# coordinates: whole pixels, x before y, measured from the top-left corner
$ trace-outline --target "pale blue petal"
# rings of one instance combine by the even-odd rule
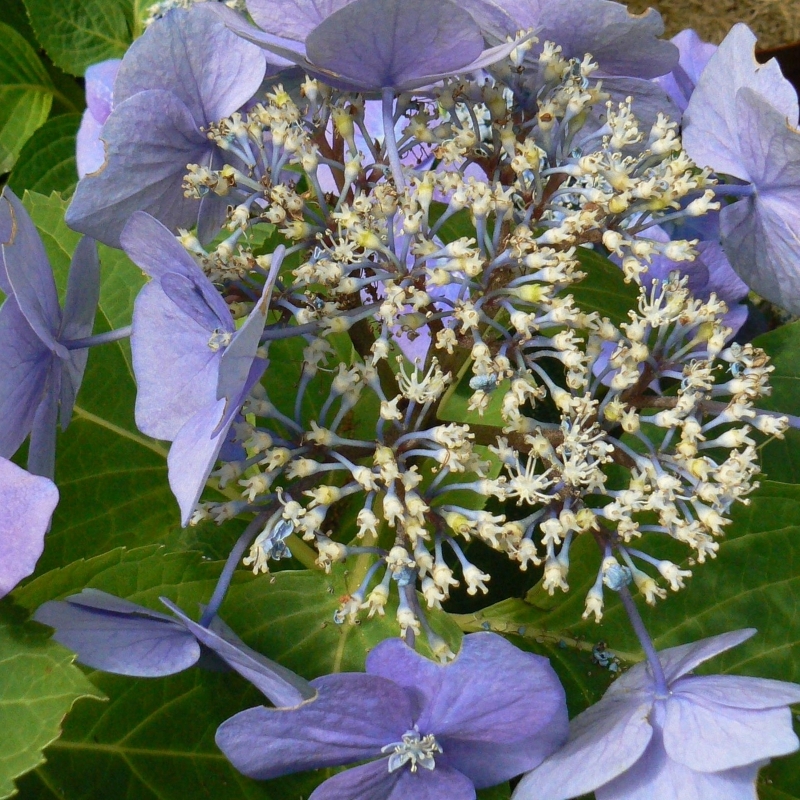
[[[757,633],[755,629],[750,628],[728,632],[691,643],[662,650],[658,653],[668,684],[692,671],[701,664],[719,654],[739,645]],[[642,661],[634,666],[614,681],[606,694],[607,697],[617,695],[626,696],[630,693],[640,691],[649,692],[653,690],[653,679],[646,661]]]
[[[10,458],[18,449],[31,430],[37,408],[41,402],[48,374],[56,357],[40,339],[27,322],[13,297],[8,297],[0,310],[0,456]]]
[[[567,739],[568,724],[564,692],[547,659],[520,650],[495,633],[473,633],[463,639],[461,650],[453,662],[443,665],[422,657],[399,639],[386,640],[373,649],[367,660],[367,672],[384,676],[424,696],[424,705],[417,721],[421,733],[434,735],[445,750],[449,764],[469,777],[478,788],[494,785],[536,766]]]
[[[32,475],[6,459],[0,457],[0,597],[5,596],[21,580],[32,573],[44,547],[44,538],[59,497],[57,487],[48,479]]]
[[[183,526],[187,525],[222,448],[228,438],[228,433],[249,391],[260,379],[267,365],[266,361],[257,358],[253,360],[250,371],[239,391],[202,408],[182,427],[173,443],[168,456],[168,475],[170,486],[179,504]]]
[[[742,89],[737,96],[736,108],[740,125],[739,138],[740,161],[755,186],[755,194],[723,208],[719,218],[723,245],[732,265],[741,279],[760,295],[794,313],[800,313],[800,270],[797,263],[800,258],[800,131],[787,125],[785,116],[774,108],[762,97],[747,89]]]
[[[660,14],[652,8],[640,15],[630,14],[624,5],[608,0],[502,0],[501,6],[515,21],[519,29],[535,28],[540,43],[532,52],[537,54],[545,40],[561,45],[563,57],[582,59],[586,53],[591,53],[603,73],[643,78],[652,78],[669,72],[678,61],[678,50],[672,43],[657,38],[663,33],[664,27]]]
[[[83,114],[76,140],[76,151],[77,171],[79,178],[83,178],[87,175],[95,172],[101,168],[105,162],[105,145],[101,138],[103,124],[98,122],[87,108]]]
[[[56,435],[58,420],[58,406],[61,393],[62,377],[61,362],[55,359],[45,382],[42,398],[36,410],[32,425],[28,451],[27,469],[33,474],[53,479],[55,470]]]
[[[245,321],[238,330],[220,359],[219,374],[217,388],[217,399],[227,398],[233,399],[242,391],[242,387],[247,383],[265,326],[273,288],[283,261],[285,250],[281,245],[273,255],[269,274],[263,286],[261,295]],[[230,412],[230,408],[226,413],[226,418]]]
[[[701,166],[710,166],[717,172],[729,174],[746,181],[753,180],[741,152],[739,141],[740,132],[748,130],[737,109],[736,96],[740,89],[748,88],[757,94],[793,125],[798,120],[798,98],[793,86],[782,76],[778,63],[773,59],[762,65],[757,62],[754,55],[755,37],[745,24],[739,23],[733,27],[709,61],[700,78],[685,113],[682,138],[683,144],[689,156]]]
[[[226,404],[226,400],[219,400],[214,403],[200,408],[181,428],[173,442],[168,455],[168,474],[170,487],[179,504],[181,515],[181,523],[184,527],[188,524],[226,437],[227,430],[220,430],[215,437],[212,433],[217,429],[222,419]]]
[[[211,332],[173,302],[162,289],[159,282],[154,281],[141,290],[135,301],[131,342],[134,372],[137,382],[135,413],[137,426],[144,433],[155,438],[172,441],[192,416],[215,401],[218,371],[221,352],[208,347]]]
[[[675,693],[667,700],[663,736],[665,749],[670,758],[698,772],[718,772],[793,752],[798,749],[798,739],[792,728],[792,714],[788,706],[763,710],[743,709],[706,701],[698,691],[691,693]],[[702,681],[698,677],[695,688],[700,690]]]
[[[745,676],[731,675],[696,676],[690,675],[675,681],[670,688],[677,695],[698,697],[709,702],[740,709],[753,709],[760,710],[791,705],[800,703],[800,684],[783,681]]]
[[[702,41],[693,29],[685,29],[670,39],[678,48],[680,54],[678,63],[671,73],[655,78],[655,82],[667,92],[672,100],[681,111],[685,110],[701,74],[711,57],[716,51],[716,45]]]
[[[100,267],[96,242],[88,237],[82,237],[77,246],[72,258],[67,287],[60,340],[77,340],[91,336],[99,300],[100,284]],[[63,431],[70,421],[75,400],[82,381],[88,358],[88,349],[70,350],[68,358],[62,361],[61,401],[60,406],[60,423]]]
[[[316,693],[311,684],[284,667],[248,647],[225,626],[219,626],[215,629],[214,620],[209,628],[203,627],[186,616],[179,607],[162,597],[162,601],[194,636],[202,644],[210,649],[226,662],[229,666],[258,688],[274,705],[281,707],[289,707],[296,706],[314,697]]]
[[[610,697],[607,692],[604,698],[571,721],[569,738],[566,744],[535,769],[523,777],[513,793],[513,800],[565,800],[583,795],[625,773],[640,759],[653,735],[653,728],[647,719],[653,703],[647,695],[636,693],[620,697]]]
[[[333,13],[354,0],[248,0],[247,9],[256,24],[267,33],[277,36],[304,42],[309,33]]]
[[[472,782],[458,771],[438,763],[432,771],[420,769],[413,774],[407,766],[392,773],[388,771],[387,758],[346,770],[325,781],[309,796],[310,800],[474,800],[476,793]]]
[[[232,33],[212,10],[200,3],[189,10],[175,9],[153,24],[129,48],[119,70],[114,88],[116,106],[142,91],[163,90],[172,94],[187,107],[198,128],[227,117],[242,106],[255,95],[265,74],[265,60],[261,50]]]
[[[378,676],[355,673],[332,674],[312,681],[318,695],[295,709],[271,709],[259,707],[243,711],[222,724],[216,734],[217,745],[241,773],[262,780],[305,770],[351,763],[381,756],[381,748],[388,744],[400,741],[403,734],[412,728],[412,707],[407,693],[394,683]]]
[[[278,36],[261,30],[248,23],[241,15],[221,4],[210,4],[210,8],[224,23],[228,29],[247,41],[252,43],[270,52],[269,59],[275,61],[281,68],[297,64],[303,66],[307,64],[305,47],[304,43]]]
[[[183,180],[189,163],[205,164],[210,159],[213,145],[199,130],[187,107],[172,94],[158,90],[140,92],[117,106],[105,124],[102,136],[107,146],[107,158],[103,168],[80,181],[66,215],[67,222],[71,227],[111,246],[119,247],[121,233],[131,215],[138,210],[148,211],[170,229],[191,228],[196,223],[199,207],[198,200],[184,197]]]
[[[378,89],[385,87],[405,87],[426,76],[453,73],[478,58],[483,48],[483,38],[472,17],[450,0],[443,0],[434,4],[426,0],[355,0],[332,15],[310,33],[306,41],[308,59],[318,68],[340,75],[360,85]]]
[[[2,249],[7,278],[20,310],[41,340],[53,351],[64,357],[67,353],[55,338],[61,326],[61,312],[51,267],[38,231],[22,204],[9,188],[5,187],[3,197],[8,204],[12,226],[10,239],[2,243]]]
[[[164,615],[113,596],[92,589],[62,601],[52,601],[40,606],[33,618],[55,629],[54,639],[77,653],[79,661],[88,666],[118,674],[143,677],[154,677],[173,674],[194,665],[200,656],[200,647],[193,635],[182,626]]]
[[[112,111],[114,98],[114,85],[121,63],[121,59],[110,59],[88,66],[85,75],[86,103],[90,113],[101,126],[106,120]]]
[[[643,757],[628,771],[615,780],[595,790],[595,800],[757,800],[755,781],[759,767],[763,763],[715,773],[699,773],[670,759],[664,749],[660,734],[656,732]]]

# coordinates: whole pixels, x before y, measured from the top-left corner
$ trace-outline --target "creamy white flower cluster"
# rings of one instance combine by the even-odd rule
[[[730,345],[723,301],[694,298],[677,272],[664,281],[648,280],[647,267],[656,254],[692,265],[694,242],[650,240],[647,228],[661,221],[703,214],[715,207],[708,177],[682,151],[675,125],[660,115],[646,130],[632,112],[630,100],[615,106],[589,78],[596,68],[590,59],[566,61],[549,45],[541,56],[546,82],[533,113],[514,112],[500,84],[450,81],[427,97],[401,97],[396,104],[397,144],[408,176],[399,190],[365,100],[306,80],[298,97],[277,85],[264,103],[211,127],[207,134],[242,163],[218,171],[192,164],[185,182],[187,197],[213,193],[230,198],[227,238],[208,251],[189,233],[181,237],[238,312],[246,313],[258,278],[271,267],[265,239],[282,237],[291,269],[277,286],[263,350],[289,333],[304,339],[296,396],[290,413],[263,385],[256,386],[235,429],[247,458],[224,463],[215,474],[222,488],[239,487],[231,503],[203,505],[197,515],[221,520],[246,511],[273,511],[245,563],[266,573],[269,559],[286,555],[295,534],[313,545],[321,569],[354,557],[359,584],[343,602],[336,621],[385,613],[393,583],[398,587],[397,619],[403,635],[425,633],[443,658],[449,651],[424,620],[423,608],[438,609],[462,580],[469,594],[487,593],[490,577],[467,559],[461,543],[478,540],[527,568],[542,567],[545,590],[568,589],[570,546],[581,535],[596,539],[602,563],[586,602],[586,615],[603,616],[603,589],[634,581],[649,603],[666,594],[656,576],[676,591],[691,572],[633,546],[644,534],[668,536],[688,546],[699,563],[714,556],[731,508],[756,486],[755,432],[780,437],[787,419],[756,409],[769,390],[767,357],[752,345]],[[601,248],[618,259],[627,280],[639,288],[638,304],[623,323],[583,306],[580,292],[587,248]],[[466,408],[456,420],[444,412],[468,384]]]

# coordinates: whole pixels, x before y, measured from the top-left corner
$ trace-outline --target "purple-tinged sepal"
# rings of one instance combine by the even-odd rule
[[[233,31],[287,62],[296,64],[313,77],[341,90],[373,93],[387,89],[402,92],[433,84],[447,77],[483,69],[509,55],[518,42],[505,42],[485,51],[481,30],[471,15],[451,0],[433,3],[428,0],[356,0],[346,4],[328,3],[328,14],[314,27],[309,29],[308,24],[324,14],[321,10],[290,16],[289,25],[271,23],[265,13],[257,16],[268,26],[265,32],[251,26],[224,7],[215,7],[215,11]],[[304,34],[302,43],[283,37]]]
[[[76,153],[78,175],[81,178],[100,169],[105,161],[105,147],[101,137],[103,127],[113,108],[113,92],[114,82],[121,63],[121,59],[110,59],[90,66],[85,72],[86,98],[87,107],[83,114],[81,124],[77,134]]]
[[[279,706],[296,706],[316,695],[309,683],[285,668],[247,647],[218,617],[214,616],[207,627],[194,622],[166,598],[160,598],[174,616],[157,612],[103,591],[88,588],[61,601],[46,602],[35,612],[34,619],[55,629],[54,639],[77,653],[79,661],[88,666],[117,674],[139,677],[155,677],[171,675],[202,663],[204,655],[239,673],[254,684],[270,701]]]
[[[702,41],[695,31],[690,28],[682,31],[672,38],[671,42],[676,45],[679,51],[679,61],[670,73],[654,78],[655,82],[664,89],[681,112],[685,111],[692,94],[706,65],[717,49],[716,45]]]
[[[261,50],[231,33],[205,3],[187,10],[175,9],[149,27],[145,34],[132,45],[119,68],[114,87],[114,109],[103,126],[102,137],[106,147],[106,163],[80,181],[66,217],[68,225],[116,248],[127,219],[137,210],[146,210],[172,229],[195,226],[201,208],[196,200],[184,197],[182,185],[189,163],[210,167],[219,151],[201,130],[236,111],[257,92],[267,66]],[[216,197],[207,199],[224,206],[224,199]]]
[[[698,164],[737,179],[741,183],[730,188],[731,201],[720,212],[720,238],[733,268],[744,282],[762,296],[794,313],[800,313],[800,273],[796,267],[800,252],[800,240],[797,233],[800,222],[800,132],[795,126],[798,120],[798,100],[794,88],[782,75],[775,60],[759,65],[754,56],[755,37],[746,26],[739,24],[733,28],[706,66],[686,110],[683,142],[687,152]],[[726,196],[726,183],[715,189],[720,197]]]
[[[316,800],[367,800],[371,798],[474,798],[476,789],[502,782],[537,763],[558,747],[566,736],[567,724],[563,690],[546,659],[520,651],[496,634],[480,633],[465,637],[456,660],[444,666],[425,659],[400,640],[383,640],[369,655],[365,674],[348,673],[328,675],[311,682],[318,695],[297,708],[276,712],[266,708],[253,708],[236,715],[219,727],[215,740],[239,771],[261,780],[299,771],[368,761],[322,783],[311,796]]]
[[[31,436],[28,461],[29,470],[51,478],[54,471],[56,427],[59,417],[63,430],[69,422],[86,365],[87,349],[79,342],[91,333],[99,296],[99,265],[95,241],[86,237],[80,241],[72,258],[64,311],[60,306],[52,271],[38,231],[17,197],[6,186],[0,199],[0,229],[6,229],[8,238],[2,242],[2,278],[9,295],[0,310],[0,456],[11,457],[27,437]]]
[[[598,800],[754,800],[757,772],[770,758],[794,752],[800,744],[792,729],[791,705],[800,701],[800,684],[738,676],[693,676],[692,670],[707,660],[753,636],[754,629],[731,632],[657,653],[669,692],[660,690],[647,662],[640,662],[616,680],[599,702],[573,719],[567,744],[522,779],[513,794],[514,800],[568,800],[594,791]]]
[[[32,573],[43,550],[45,534],[49,528],[51,518],[59,499],[59,493],[52,481],[47,478],[31,474],[4,458],[0,458],[0,597],[4,596],[24,578]]]

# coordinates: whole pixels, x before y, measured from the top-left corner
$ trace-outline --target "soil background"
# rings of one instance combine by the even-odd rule
[[[633,0],[627,4],[631,12],[640,13],[651,6],[657,9],[664,19],[667,38],[686,28],[693,28],[705,40],[718,44],[735,22],[745,22],[758,37],[758,47],[762,49],[775,48],[785,44],[800,41],[800,0]]]

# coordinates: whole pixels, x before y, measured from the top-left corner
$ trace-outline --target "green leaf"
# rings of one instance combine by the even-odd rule
[[[665,648],[737,628],[759,627],[759,636],[712,662],[713,671],[736,671],[745,666],[744,672],[785,680],[800,680],[800,616],[796,612],[796,598],[800,582],[795,541],[800,525],[800,486],[765,481],[747,505],[736,504],[716,559],[692,568],[694,573],[686,588],[641,611],[658,648]],[[476,619],[502,631],[504,626],[527,625],[525,636],[564,640],[570,648],[585,649],[601,639],[627,663],[642,659],[638,643],[625,618],[624,611],[611,592],[606,592],[606,609],[601,624],[581,619],[585,596],[594,581],[601,558],[593,542],[581,536],[570,549],[570,593],[550,598],[531,591],[527,601],[509,601],[484,610]],[[650,534],[637,547],[655,556],[679,562],[688,555],[685,547]]]
[[[14,600],[32,612],[44,602],[78,592],[89,587],[112,593],[157,610],[164,609],[158,597],[165,594],[191,612],[210,597],[221,570],[221,563],[204,561],[199,553],[170,553],[158,544],[133,549],[117,548],[90,559],[79,559],[41,575],[13,591]],[[248,577],[244,571],[240,577]]]
[[[472,223],[469,212],[465,209],[461,209],[448,218],[439,228],[436,233],[436,237],[446,244],[450,243],[464,237],[474,239],[476,235],[475,227]],[[437,222],[447,209],[447,204],[436,201],[431,203],[429,217],[431,227]]]
[[[0,607],[0,728],[3,732],[3,746],[0,750],[0,799],[17,794],[13,780],[44,762],[42,750],[59,736],[63,718],[77,700],[86,697],[102,699],[102,695],[73,664],[74,657],[67,650],[51,640],[42,627],[28,622],[5,600]]]
[[[358,624],[335,625],[333,615],[348,592],[347,570],[335,570],[330,576],[314,570],[279,572],[270,578],[266,576],[232,586],[220,615],[253,647],[308,678],[334,672],[363,670],[366,656],[370,649],[384,639],[397,636],[398,631],[392,606],[387,607],[386,617],[365,618]],[[457,653],[460,633],[446,614],[427,614],[431,625]],[[421,651],[429,653],[423,641]]]
[[[3,6],[3,13],[6,23],[19,32],[36,50],[39,46],[30,24],[23,0],[6,0]]]
[[[586,276],[581,282],[569,287],[568,291],[574,296],[578,306],[586,312],[596,311],[602,316],[606,316],[615,324],[629,321],[628,310],[636,307],[639,295],[637,286],[632,283],[626,283],[621,269],[611,261],[595,251],[579,246],[576,251],[576,256]]]
[[[760,772],[758,783],[758,797],[762,800],[800,800],[800,754],[796,753],[788,757],[777,759]],[[795,714],[795,733],[800,733],[798,726],[798,718]]]
[[[107,798],[131,798],[137,800],[185,800],[189,798],[213,798],[217,800],[284,800],[308,796],[322,777],[313,773],[260,783],[239,774],[218,749],[213,739],[217,727],[226,719],[244,709],[264,703],[257,691],[235,676],[194,669],[162,679],[135,679],[95,672],[90,677],[111,699],[107,705],[80,704],[67,720],[62,737],[47,750],[47,762],[19,784],[25,800],[76,798],[99,800]]]
[[[63,71],[53,63],[46,54],[42,52],[42,60],[54,85],[54,98],[51,110],[51,118],[57,115],[82,112],[86,107],[84,81]]]
[[[511,796],[511,790],[510,786],[507,782],[498,786],[481,790],[477,792],[477,800],[508,800]]]
[[[254,576],[249,569],[239,567],[220,613],[224,620],[251,646],[309,679],[334,672],[363,670],[367,652],[381,640],[399,635],[392,606],[387,607],[386,616],[362,620],[360,624],[334,624],[333,615],[348,592],[349,571],[341,568],[329,574],[314,570],[283,571],[270,575]],[[48,600],[65,596],[87,587],[103,590],[156,610],[163,608],[159,598],[166,595],[192,615],[209,600],[224,562],[210,562],[197,553],[171,553],[159,546],[147,546],[129,550],[119,548],[91,559],[75,561],[67,566],[41,575],[13,592],[15,600],[32,611]],[[461,635],[456,625],[443,613],[428,614],[433,627],[457,652]]]
[[[0,23],[0,173],[8,172],[15,162],[23,146],[33,134],[47,119],[53,100],[53,84],[44,66],[34,50],[21,33],[5,23]]]
[[[25,0],[33,28],[39,40],[54,63],[65,71],[77,76],[82,76],[89,65],[111,58],[121,58],[132,41],[132,5],[130,0],[43,0]]]
[[[769,376],[773,391],[771,396],[758,400],[759,407],[800,416],[800,322],[795,322],[756,338],[753,343],[767,351],[775,371]],[[800,483],[800,430],[790,429],[783,440],[772,440],[761,447],[762,469],[771,480]]]
[[[55,191],[68,195],[72,193],[78,181],[75,152],[76,146],[76,136],[81,120],[81,114],[73,113],[53,117],[37,130],[23,148],[8,180],[9,185],[15,193],[22,195],[25,189],[45,194]]]
[[[472,366],[473,362],[471,358],[467,358],[456,377],[455,381],[446,391],[437,409],[437,418],[441,420],[463,424],[489,426],[500,429],[506,424],[501,415],[503,399],[511,384],[510,380],[504,380],[496,386],[489,395],[490,399],[487,407],[481,415],[477,410],[469,410],[469,403],[474,391],[469,384],[473,377]]]
[[[20,786],[26,798],[97,798],[128,797],[146,800],[183,800],[187,797],[244,798],[256,800],[281,800],[285,797],[307,796],[321,777],[294,777],[271,783],[259,783],[240,775],[217,749],[213,739],[216,727],[236,712],[265,702],[260,694],[234,673],[212,673],[196,668],[164,679],[133,679],[97,672],[90,673],[92,680],[111,698],[107,706],[77,709],[66,722],[64,735],[47,750],[48,761]],[[163,610],[159,596],[168,596],[191,614],[210,597],[223,565],[206,561],[196,553],[167,553],[163,547],[151,546],[132,550],[118,549],[89,560],[80,560],[45,574],[15,591],[15,599],[32,610],[47,600],[78,592],[87,586],[107,591],[157,610]],[[256,582],[248,571],[240,570],[234,580]]]

